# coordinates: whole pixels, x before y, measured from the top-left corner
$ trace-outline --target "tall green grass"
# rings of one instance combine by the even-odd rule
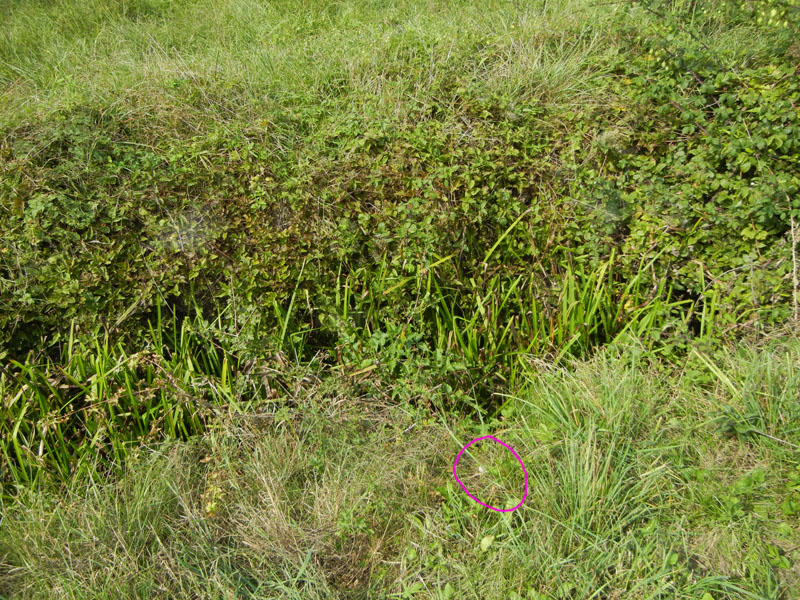
[[[329,312],[342,338],[350,345],[377,335],[398,334],[390,343],[401,346],[414,338],[431,351],[454,357],[470,368],[480,368],[485,375],[500,374],[513,389],[521,366],[531,356],[548,357],[557,364],[566,356],[587,356],[598,346],[629,338],[637,340],[649,350],[658,351],[661,336],[671,334],[670,329],[686,329],[692,301],[676,299],[664,278],[653,288],[642,285],[652,261],[641,266],[638,274],[625,282],[615,276],[615,258],[613,254],[607,262],[595,271],[567,266],[561,275],[545,284],[536,273],[509,276],[501,268],[471,277],[463,276],[464,283],[459,289],[446,286],[437,275],[437,268],[447,268],[451,256],[439,258],[413,276],[397,277],[385,257],[372,274],[362,269],[340,277],[334,307]],[[402,307],[395,311],[387,310],[392,306]]]
[[[249,334],[262,338],[261,347],[296,365],[306,364],[322,353],[329,368],[365,369],[414,357],[431,370],[429,378],[448,377],[448,371],[439,371],[434,356],[450,356],[476,379],[498,377],[514,390],[531,356],[547,356],[556,363],[569,356],[587,356],[597,347],[628,336],[657,349],[659,332],[674,319],[679,302],[671,299],[667,286],[643,290],[639,276],[623,284],[614,280],[613,259],[596,272],[566,270],[558,285],[548,292],[523,275],[511,279],[495,273],[456,292],[442,288],[435,275],[436,267],[447,263],[443,258],[413,278],[391,278],[388,263],[372,274],[362,270],[340,277],[333,306],[323,313],[316,328],[309,325],[307,300],[298,286],[286,306],[273,305],[279,326],[276,330],[257,330]],[[90,341],[70,336],[55,356],[28,355],[24,361],[11,361],[0,375],[0,432],[5,480],[31,484],[44,472],[62,478],[83,464],[83,458],[101,456],[108,465],[120,465],[131,445],[165,437],[185,439],[203,431],[207,418],[222,411],[245,412],[266,401],[270,392],[261,370],[268,356],[254,357],[236,350],[236,332],[230,335],[195,309],[195,316],[164,315],[166,308],[157,298],[154,318],[141,350],[133,351],[111,335]],[[404,323],[394,317],[401,313],[389,310],[404,287],[415,288]],[[409,349],[409,339],[419,342]]]
[[[98,478],[88,472],[73,474],[67,486],[21,490],[15,498],[0,498],[0,593],[12,598],[191,598],[195,597],[356,599],[360,598],[522,600],[564,600],[576,598],[742,600],[795,598],[800,588],[795,566],[800,557],[800,461],[792,448],[771,438],[720,428],[715,415],[722,406],[743,413],[753,401],[762,407],[763,431],[798,445],[798,340],[776,340],[762,346],[740,345],[700,358],[693,352],[681,365],[665,365],[631,350],[602,349],[589,360],[573,359],[563,366],[530,364],[500,415],[479,423],[450,413],[436,415],[409,405],[380,406],[351,397],[343,379],[302,383],[303,404],[271,420],[220,419],[215,428],[186,442],[158,444],[131,457],[128,468],[118,476]],[[530,490],[526,503],[514,513],[492,513],[468,498],[451,477],[452,462],[464,443],[488,433],[513,446],[528,468]],[[503,447],[489,443],[458,465],[466,479],[484,466],[489,483],[508,484],[497,501],[517,503],[521,493],[519,468]]]
[[[582,0],[521,4],[505,0],[476,3],[453,0],[432,5],[413,0],[394,2],[261,2],[250,0],[156,2],[155,0],[92,2],[5,3],[0,14],[5,35],[0,38],[0,92],[7,108],[0,117],[0,129],[85,103],[115,107],[127,115],[131,127],[147,120],[153,134],[208,128],[212,123],[243,127],[273,136],[280,147],[293,144],[297,125],[340,121],[345,106],[360,105],[362,114],[393,116],[405,113],[416,96],[442,96],[459,83],[522,99],[531,98],[588,98],[598,53],[614,52],[605,27],[610,11]]]
[[[168,437],[185,439],[203,431],[207,418],[217,410],[227,410],[237,406],[245,407],[259,395],[259,388],[249,389],[247,399],[236,388],[237,361],[201,330],[199,318],[179,320],[174,313],[168,319],[162,314],[162,305],[158,303],[148,339],[141,350],[133,352],[111,335],[90,341],[70,335],[57,356],[39,356],[31,352],[23,362],[12,360],[0,371],[0,432],[3,480],[32,485],[43,475],[63,479],[73,472],[99,462],[107,467],[120,466],[130,447]]]

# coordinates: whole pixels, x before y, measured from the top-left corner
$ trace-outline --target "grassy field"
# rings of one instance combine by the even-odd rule
[[[134,123],[142,119],[153,135],[179,135],[187,130],[208,131],[213,125],[246,126],[267,134],[284,134],[282,149],[290,149],[304,133],[295,127],[292,119],[324,121],[323,129],[342,127],[355,112],[401,120],[412,110],[414,96],[422,105],[436,99],[446,105],[449,86],[458,81],[522,100],[538,98],[581,106],[581,100],[602,101],[593,90],[599,59],[616,51],[609,32],[614,13],[579,0],[527,6],[501,0],[478,4],[467,1],[437,2],[317,2],[228,0],[224,2],[139,0],[131,2],[7,2],[1,78],[5,86],[4,126],[18,127],[23,119],[39,118],[51,111],[83,103],[120,111]]]
[[[800,249],[800,6],[796,0],[448,1],[287,0],[0,0],[0,598],[181,598],[786,599],[800,597]],[[499,514],[472,501],[453,478],[453,462],[464,444],[488,434],[513,447],[527,468],[528,496],[519,510]],[[524,495],[523,473],[509,451],[485,440],[469,448],[459,461],[457,476],[482,503],[511,509]]]
[[[78,475],[59,492],[21,492],[17,501],[4,505],[0,544],[4,565],[0,588],[12,597],[118,598],[123,597],[180,598],[792,598],[800,592],[798,565],[800,517],[799,345],[796,341],[730,349],[715,356],[693,353],[680,368],[637,358],[630,348],[604,349],[592,359],[555,367],[532,363],[523,384],[496,415],[478,421],[397,404],[354,398],[344,382],[320,382],[310,373],[296,391],[297,407],[269,415],[221,420],[208,434],[188,442],[147,445],[134,454],[120,477]],[[528,469],[530,490],[525,505],[512,513],[493,513],[468,499],[452,479],[451,466],[459,449],[474,437],[490,434],[513,446]],[[459,476],[486,502],[495,492],[498,506],[515,505],[523,492],[519,470],[508,452],[491,443],[472,447],[459,463]]]

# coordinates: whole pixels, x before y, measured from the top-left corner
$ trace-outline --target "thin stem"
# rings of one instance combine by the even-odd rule
[[[798,237],[797,229],[794,217],[791,211],[791,202],[789,206],[790,212],[790,217],[792,244],[793,278],[793,319],[796,330],[800,325],[800,301],[798,297],[800,287],[798,273],[798,259],[797,255]],[[789,200],[788,195],[786,200]]]

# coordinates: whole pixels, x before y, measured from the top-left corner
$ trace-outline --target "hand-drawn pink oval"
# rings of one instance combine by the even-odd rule
[[[455,479],[469,497],[479,504],[492,510],[499,512],[511,512],[517,509],[525,502],[528,492],[528,478],[526,469],[522,461],[512,447],[491,436],[485,436],[474,439],[461,449],[457,456],[453,465],[453,474]],[[508,509],[500,509],[484,503],[472,496],[464,485],[459,479],[457,475],[456,469],[460,458],[463,453],[468,447],[477,442],[485,439],[489,439],[509,449],[520,465],[523,471],[524,477],[524,493],[522,498],[518,504],[512,508]]]

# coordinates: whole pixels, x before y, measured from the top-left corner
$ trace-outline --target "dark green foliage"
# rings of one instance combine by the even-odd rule
[[[445,91],[462,109],[437,116],[436,104],[423,103],[400,123],[358,114],[328,130],[314,116],[295,146],[276,153],[270,135],[228,130],[175,145],[145,143],[146,129],[133,129],[123,116],[97,109],[78,110],[35,128],[8,132],[3,147],[2,321],[6,345],[14,354],[36,347],[43,336],[57,342],[73,319],[82,333],[142,327],[153,298],[193,294],[206,310],[235,296],[255,309],[264,328],[275,325],[273,303],[286,307],[305,263],[300,289],[312,311],[330,304],[339,271],[372,273],[385,264],[388,279],[419,275],[442,256],[453,256],[436,269],[439,288],[456,311],[468,310],[475,289],[500,276],[506,287],[522,275],[533,296],[557,298],[564,273],[600,267],[616,251],[615,294],[653,257],[649,286],[662,287],[701,304],[715,294],[728,322],[775,322],[786,318],[791,290],[788,232],[791,211],[797,214],[798,164],[796,51],[779,35],[770,57],[719,56],[704,49],[702,27],[680,8],[645,5],[660,17],[636,26],[627,20],[621,60],[609,82],[613,103],[576,113],[554,106],[516,105],[501,97],[471,96],[465,87]],[[406,285],[397,299],[374,308],[373,319],[398,318],[397,306],[419,309],[418,286]],[[788,25],[764,23],[769,34],[796,26],[791,7],[784,9]],[[494,247],[509,225],[520,216],[522,221]],[[431,339],[432,319],[418,333]],[[492,261],[482,262],[491,247]]]
[[[711,291],[720,295],[727,325],[748,320],[754,311],[761,322],[779,322],[787,317],[790,294],[791,250],[788,240],[791,216],[800,217],[800,145],[797,134],[800,130],[800,80],[797,76],[797,45],[789,46],[800,25],[797,8],[780,4],[787,21],[764,23],[774,44],[768,57],[744,57],[715,53],[706,46],[694,15],[681,12],[657,13],[660,18],[644,31],[631,32],[633,43],[620,70],[620,84],[629,100],[624,144],[605,148],[609,163],[604,181],[605,193],[628,211],[628,235],[624,246],[635,254],[652,244],[664,250],[668,260],[661,269],[690,298],[700,299]],[[771,3],[743,3],[746,9]],[[728,2],[720,9],[733,10]]]
[[[200,319],[187,319],[180,323],[174,318],[162,318],[162,305],[156,305],[156,319],[142,348],[137,352],[130,352],[107,337],[90,344],[69,336],[56,359],[30,354],[22,362],[12,361],[0,371],[0,394],[4,401],[0,409],[0,445],[3,462],[3,478],[31,484],[45,474],[60,479],[77,469],[100,464],[106,469],[119,466],[132,445],[165,438],[187,438],[204,430],[205,421],[214,409],[230,401],[236,385],[232,374],[238,366],[219,346],[218,342],[203,334]],[[251,401],[263,397],[261,388],[255,385],[245,394]],[[247,404],[243,393],[237,398]]]
[[[395,116],[342,103],[334,75],[319,84],[329,93],[325,104],[286,98],[283,112],[265,123],[210,122],[200,135],[180,120],[156,124],[118,108],[87,103],[6,129],[0,142],[0,357],[17,361],[6,389],[12,398],[24,387],[61,414],[85,396],[85,390],[65,398],[45,374],[61,369],[69,339],[108,339],[113,356],[131,355],[147,344],[160,305],[169,307],[178,324],[192,314],[237,362],[278,355],[302,364],[315,358],[345,372],[368,372],[394,383],[393,396],[426,389],[434,400],[486,408],[514,379],[524,356],[585,356],[599,345],[633,337],[666,356],[683,353],[693,337],[709,344],[738,329],[748,331],[784,321],[792,314],[792,219],[800,223],[800,167],[797,11],[794,3],[738,3],[634,2],[619,12],[618,51],[596,66],[606,74],[596,102],[581,106],[520,98],[481,86],[480,73],[446,71],[428,96],[409,98]],[[237,86],[207,92],[179,76],[169,86],[190,107],[223,107]],[[124,6],[132,21],[161,18],[165,3],[141,2]],[[720,35],[744,27],[760,40],[756,50],[720,43]],[[12,410],[4,426],[10,433],[23,418]],[[200,423],[182,429],[176,425],[168,435],[186,435]],[[476,41],[487,61],[500,60]]]

